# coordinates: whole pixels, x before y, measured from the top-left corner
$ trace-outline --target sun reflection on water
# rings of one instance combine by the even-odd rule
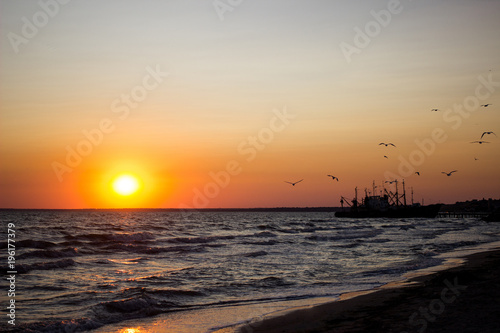
[[[137,328],[125,328],[118,332],[121,333],[147,333],[150,331],[143,330],[145,329]]]

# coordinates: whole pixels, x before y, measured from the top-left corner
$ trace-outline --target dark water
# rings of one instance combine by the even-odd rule
[[[334,295],[347,291],[371,288],[395,279],[405,272],[438,264],[437,254],[453,251],[461,248],[500,240],[500,226],[473,219],[372,219],[356,220],[335,218],[333,213],[225,212],[207,212],[191,214],[163,211],[98,211],[5,211],[1,213],[2,228],[0,241],[4,250],[0,259],[5,268],[7,261],[7,224],[15,223],[16,247],[16,330],[26,332],[68,332],[85,331],[133,318],[142,318],[173,311],[204,308],[229,304],[240,304]],[[8,283],[4,277],[2,281],[2,329],[7,330]]]

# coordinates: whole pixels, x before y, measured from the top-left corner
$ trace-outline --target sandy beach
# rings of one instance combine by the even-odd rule
[[[500,248],[466,256],[464,262],[460,265],[430,274],[411,277],[405,282],[386,285],[371,291],[343,295],[340,300],[316,306],[301,308],[253,322],[241,327],[219,330],[218,333],[237,332],[266,332],[270,333],[299,332],[310,333],[331,332],[498,332],[500,325]]]

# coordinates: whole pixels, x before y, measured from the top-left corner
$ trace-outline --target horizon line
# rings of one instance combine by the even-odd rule
[[[325,210],[342,209],[342,207],[332,206],[315,206],[297,207],[299,206],[292,207],[285,206],[281,207],[259,207],[237,208],[221,208],[223,207],[215,208],[164,208],[160,207],[154,208],[127,207],[117,208],[0,208],[0,210],[158,210],[181,211],[206,211],[229,210],[238,211],[251,210],[287,210],[285,209],[298,210],[302,209],[305,210],[316,210],[321,209]]]
[[[223,208],[225,207],[209,208],[184,208],[162,207],[128,207],[114,208],[110,207],[96,208],[24,208],[0,207],[0,211],[5,210],[78,210],[155,210],[178,211],[242,211],[259,210],[263,211],[270,210],[317,210],[332,211],[349,208],[350,207],[332,206],[276,206],[272,207],[249,207],[245,208],[239,207],[231,207]],[[452,203],[448,203],[440,202],[432,204],[451,205],[464,202],[479,201],[500,200],[500,198],[497,199],[493,198],[483,198],[481,199],[472,199],[460,201],[456,201]]]

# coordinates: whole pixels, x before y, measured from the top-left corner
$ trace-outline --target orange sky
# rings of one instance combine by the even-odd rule
[[[1,125],[0,208],[215,207],[338,206],[341,195],[352,198],[356,185],[360,191],[393,178],[402,179],[415,191],[415,200],[429,203],[500,197],[500,138],[490,133],[484,136],[485,144],[473,144],[486,130],[500,134],[500,42],[498,38],[500,3],[493,1],[404,2],[382,21],[383,14],[391,13],[387,1],[353,4],[324,1],[314,2],[246,2],[223,14],[209,3],[197,4],[177,1],[144,5],[129,1],[111,1],[100,7],[90,1],[53,2],[52,12],[35,2],[1,2],[1,27],[0,90]],[[144,185],[138,193],[128,197],[117,195],[110,187],[111,180],[121,172],[134,173]],[[357,31],[369,33],[367,46]],[[378,146],[380,142],[393,142],[397,147]],[[305,180],[293,187],[284,181]],[[440,172],[458,170],[450,178]],[[326,174],[336,175],[341,181],[332,181]],[[345,44],[357,50],[346,54]]]

